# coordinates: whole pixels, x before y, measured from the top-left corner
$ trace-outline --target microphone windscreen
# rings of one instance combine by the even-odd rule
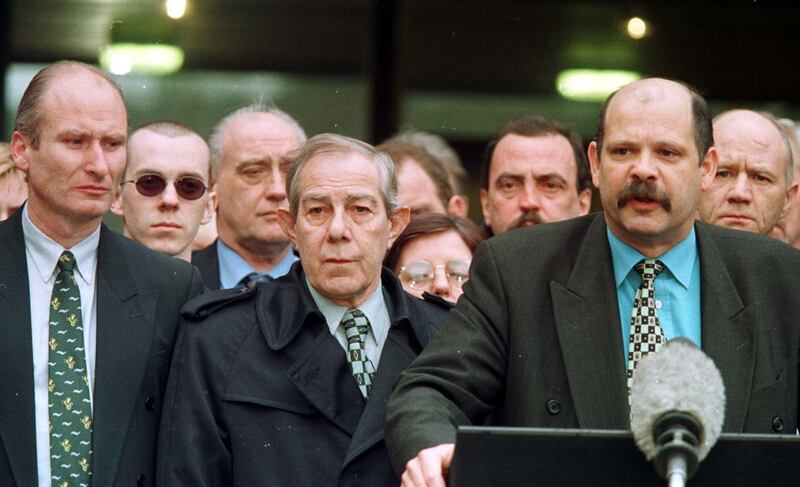
[[[702,429],[699,447],[698,461],[702,461],[716,442],[722,430],[725,408],[725,393],[721,374],[711,359],[686,338],[677,338],[670,341],[658,353],[650,353],[639,362],[634,372],[630,395],[631,413],[631,429],[637,444],[649,461],[653,457],[657,448],[652,434],[655,421],[666,412],[675,411],[688,413],[698,421]]]

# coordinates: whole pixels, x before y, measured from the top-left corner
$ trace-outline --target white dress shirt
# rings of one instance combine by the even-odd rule
[[[365,341],[365,348],[366,354],[377,371],[383,346],[386,340],[391,323],[387,307],[384,299],[382,286],[380,281],[377,290],[363,303],[358,308],[366,317],[370,323],[369,331]],[[344,315],[349,308],[338,305],[323,296],[312,287],[306,277],[306,284],[317,306],[324,317],[331,333],[346,353],[348,344],[344,329],[341,321]]]
[[[57,260],[65,249],[38,229],[30,219],[27,205],[24,206],[22,218],[22,224],[26,253],[30,298],[30,309],[32,340],[37,462],[39,487],[51,486],[49,422],[48,366],[49,312],[53,286],[57,275]],[[93,393],[96,337],[96,304],[95,273],[97,265],[97,253],[100,231],[100,226],[84,240],[69,249],[76,258],[76,276],[81,298],[81,315],[83,328],[87,370],[90,383],[89,394],[93,408]]]

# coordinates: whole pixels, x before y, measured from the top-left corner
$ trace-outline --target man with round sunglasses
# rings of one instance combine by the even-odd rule
[[[210,155],[208,145],[194,130],[178,122],[162,121],[149,123],[139,128],[130,137],[128,148],[128,162],[120,184],[112,211],[124,219],[124,234],[156,251],[188,261],[191,259],[191,245],[200,225],[209,222],[216,205],[216,195],[210,191]]]

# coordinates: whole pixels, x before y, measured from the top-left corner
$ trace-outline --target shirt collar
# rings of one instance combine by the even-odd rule
[[[223,242],[222,239],[217,239],[217,249],[219,265],[220,281],[222,288],[230,288],[234,287],[246,276],[254,272],[260,274],[241,256]],[[274,278],[280,277],[286,274],[294,262],[298,260],[297,256],[289,249],[284,257],[272,268],[264,274]]]
[[[65,249],[39,229],[30,219],[27,205],[24,206],[22,217],[22,225],[25,243],[26,251],[31,257],[38,272],[45,283],[55,275],[58,259]],[[78,276],[89,286],[93,284],[97,262],[97,255],[100,233],[100,225],[88,236],[70,249],[76,260],[76,268]]]
[[[385,328],[376,326],[380,321],[381,311],[387,307],[384,300],[382,283],[380,280],[376,291],[363,303],[358,308],[367,318],[371,324],[370,329],[377,342],[381,343],[383,338],[389,332]],[[331,334],[335,334],[336,330],[341,326],[341,321],[346,311],[351,308],[338,305],[322,295],[308,282],[308,278],[305,277],[306,284],[318,308],[323,315],[330,330]]]
[[[697,255],[697,243],[695,230],[693,225],[690,233],[680,242],[658,258],[666,267],[666,268],[684,288],[688,289]],[[616,286],[619,287],[633,269],[634,265],[646,257],[635,249],[618,239],[607,226],[607,235],[610,246]]]

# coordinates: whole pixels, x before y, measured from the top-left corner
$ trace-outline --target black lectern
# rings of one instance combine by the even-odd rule
[[[520,486],[665,486],[666,482],[657,475],[653,466],[638,449],[630,431],[486,427],[459,427],[455,451],[448,480],[449,487]],[[687,486],[779,486],[800,485],[800,436],[790,435],[723,434],[704,461],[700,465],[696,475],[687,482]]]

